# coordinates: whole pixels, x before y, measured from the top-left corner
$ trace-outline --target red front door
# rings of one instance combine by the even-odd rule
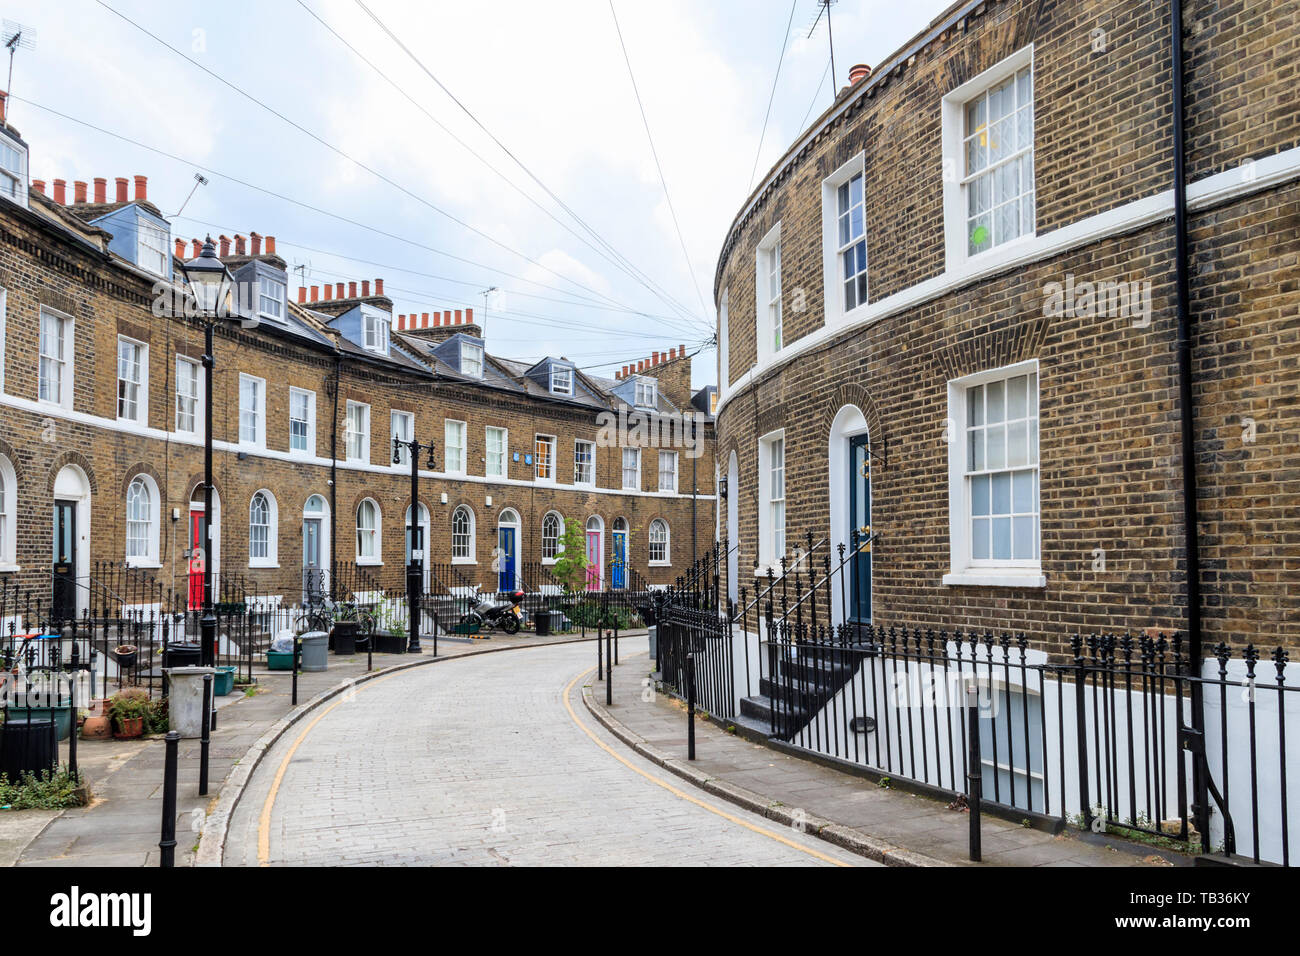
[[[601,586],[602,571],[601,538],[601,532],[588,530],[586,534],[586,554],[589,564],[587,571],[587,590],[599,590]]]
[[[190,544],[189,575],[189,609],[196,610],[202,607],[203,600],[203,567],[207,557],[203,549],[204,536],[204,512],[200,510],[190,510]]]

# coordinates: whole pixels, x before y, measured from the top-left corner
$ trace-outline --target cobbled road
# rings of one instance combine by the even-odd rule
[[[322,715],[320,708],[292,727],[260,763],[231,820],[224,865],[792,865],[869,864],[860,857],[716,799],[637,756],[595,722],[579,698],[584,680],[567,687],[594,665],[595,647],[587,643],[506,651],[423,666],[361,685],[353,696]],[[646,667],[645,638],[624,641],[622,667]],[[634,768],[601,748],[583,726]]]

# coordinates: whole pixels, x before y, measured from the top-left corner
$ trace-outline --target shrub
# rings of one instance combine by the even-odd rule
[[[72,777],[65,766],[53,771],[44,771],[38,776],[29,772],[24,774],[19,782],[11,783],[5,775],[0,774],[0,806],[14,810],[33,809],[58,809],[83,805],[83,793],[77,780]]]

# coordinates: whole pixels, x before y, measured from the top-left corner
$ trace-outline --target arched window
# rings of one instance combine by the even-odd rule
[[[616,532],[626,532],[627,528],[627,523],[626,519],[622,517],[617,517],[613,523],[612,530]]]
[[[0,456],[0,568],[15,565],[17,561],[16,552],[16,498],[17,486],[15,473],[9,460],[5,456]]]
[[[371,499],[366,498],[359,504],[356,517],[357,551],[357,560],[372,563],[380,563],[380,513],[377,504]]]
[[[669,564],[669,528],[667,522],[662,519],[656,518],[650,523],[648,536],[649,560],[650,564]]]
[[[262,490],[254,494],[250,501],[249,528],[249,552],[250,566],[263,566],[275,564],[277,557],[277,516],[275,499],[269,492]]]
[[[462,505],[455,509],[452,516],[452,555],[453,561],[470,562],[474,561],[474,518],[472,510],[468,506]]]
[[[563,524],[561,517],[558,513],[552,511],[545,513],[542,524],[542,560],[547,561],[554,561],[560,552],[560,540]]]
[[[158,558],[158,523],[159,495],[153,479],[147,475],[138,475],[129,484],[126,497],[126,561],[133,564],[156,563]]]

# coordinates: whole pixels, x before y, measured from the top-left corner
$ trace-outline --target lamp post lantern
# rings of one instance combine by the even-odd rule
[[[213,599],[211,562],[212,552],[213,476],[213,398],[214,330],[219,323],[230,318],[238,318],[245,327],[255,327],[257,320],[231,315],[228,303],[233,279],[225,264],[217,257],[212,239],[208,235],[198,257],[182,264],[186,285],[197,310],[197,317],[204,323],[205,347],[202,361],[205,370],[204,421],[204,510],[202,550],[203,599],[200,623],[200,659],[204,666],[214,665],[217,623]]]
[[[419,520],[418,481],[419,455],[422,450],[427,452],[426,468],[433,470],[436,466],[435,443],[431,441],[422,445],[417,439],[403,440],[393,436],[393,464],[401,464],[401,451],[404,447],[409,451],[411,488],[408,532],[410,536],[410,558],[407,568],[407,591],[409,622],[408,653],[420,653],[422,649],[419,639],[419,604],[423,590],[424,544]]]

